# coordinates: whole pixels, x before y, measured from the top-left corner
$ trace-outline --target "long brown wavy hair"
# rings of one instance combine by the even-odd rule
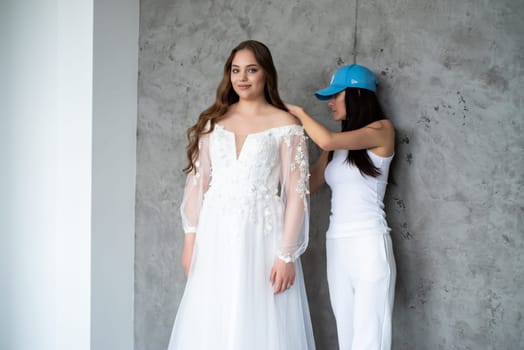
[[[349,131],[361,128],[375,121],[387,119],[382,109],[375,93],[367,89],[353,88],[345,88],[346,119],[341,121],[341,132]],[[349,150],[346,160],[349,164],[353,164],[360,170],[361,174],[373,177],[377,177],[381,174],[380,170],[374,166],[365,149],[359,150]],[[332,161],[333,151],[330,151],[328,157],[328,161]]]
[[[195,169],[195,162],[199,154],[198,145],[200,137],[213,131],[216,123],[222,119],[230,106],[239,101],[239,97],[232,87],[230,76],[232,62],[236,53],[241,50],[250,50],[253,54],[257,62],[262,68],[265,73],[265,80],[264,95],[267,102],[272,105],[284,111],[288,111],[281,99],[278,90],[278,81],[277,72],[270,51],[266,45],[260,42],[253,40],[248,40],[242,42],[234,48],[224,65],[223,77],[217,88],[215,102],[201,113],[196,123],[187,130],[188,145],[186,148],[188,165],[182,170],[187,174]],[[205,128],[208,122],[210,123],[210,128]]]

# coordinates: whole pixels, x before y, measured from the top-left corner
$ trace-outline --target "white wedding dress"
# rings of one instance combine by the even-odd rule
[[[303,127],[296,125],[282,126],[247,135],[237,157],[236,135],[217,123],[212,132],[201,137],[199,144],[199,157],[195,165],[197,170],[188,176],[181,209],[184,232],[196,232],[196,239],[190,273],[173,328],[168,350],[311,350],[315,348],[300,259],[308,243],[309,196],[308,187],[308,156]],[[289,290],[275,295],[269,279],[272,266],[278,257],[295,260],[296,280]]]

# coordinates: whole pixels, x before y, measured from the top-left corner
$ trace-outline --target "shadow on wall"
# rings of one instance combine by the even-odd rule
[[[410,228],[410,224],[416,220],[413,216],[416,210],[409,210],[409,204],[406,199],[413,189],[410,185],[412,174],[410,170],[413,162],[413,155],[411,149],[413,142],[412,131],[396,126],[396,139],[395,156],[391,164],[387,190],[384,201],[387,220],[391,230],[390,234],[392,239],[397,270],[395,294],[395,304],[393,313],[392,342],[392,347],[396,349],[409,349],[412,345],[411,340],[416,339],[429,339],[435,336],[429,331],[422,335],[418,319],[412,312],[418,313],[415,299],[419,301],[422,305],[427,302],[428,294],[431,289],[431,282],[426,279],[419,283],[420,276],[427,276],[430,272],[423,262],[424,260],[417,259],[417,253],[424,249],[423,244],[415,239],[415,234]],[[421,285],[417,292],[412,290],[414,285]],[[384,103],[384,109],[387,110],[388,105]],[[395,119],[393,115],[392,120],[395,125]]]
[[[302,258],[305,281],[313,328],[317,347],[321,345],[323,349],[338,349],[337,333],[335,321],[331,307],[326,272],[326,262],[325,235],[329,225],[330,205],[331,192],[328,186],[324,185],[319,191],[311,195],[310,220],[310,239],[308,247]],[[311,164],[315,164],[314,163],[320,154],[320,149],[310,141],[309,146]]]

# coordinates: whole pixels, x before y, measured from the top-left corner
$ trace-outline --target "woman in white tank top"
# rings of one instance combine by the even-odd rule
[[[394,154],[395,131],[393,125],[384,115],[376,97],[376,78],[368,68],[356,64],[340,67],[334,75],[329,86],[314,93],[319,100],[327,100],[334,119],[341,122],[341,132],[333,132],[328,130],[298,106],[286,104],[287,109],[301,121],[308,135],[324,151],[312,169],[310,184],[312,193],[326,182],[332,191],[330,225],[326,235],[327,271],[330,297],[337,325],[339,350],[389,350],[391,346],[391,321],[393,306],[396,270],[391,240],[383,204],[390,164]]]

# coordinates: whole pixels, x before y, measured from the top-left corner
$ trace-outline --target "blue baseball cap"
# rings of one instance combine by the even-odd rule
[[[329,86],[316,92],[315,95],[319,100],[326,100],[330,99],[332,95],[336,94],[347,88],[361,88],[376,92],[377,81],[371,70],[363,66],[355,64],[346,65],[339,68],[332,77],[331,81]]]

